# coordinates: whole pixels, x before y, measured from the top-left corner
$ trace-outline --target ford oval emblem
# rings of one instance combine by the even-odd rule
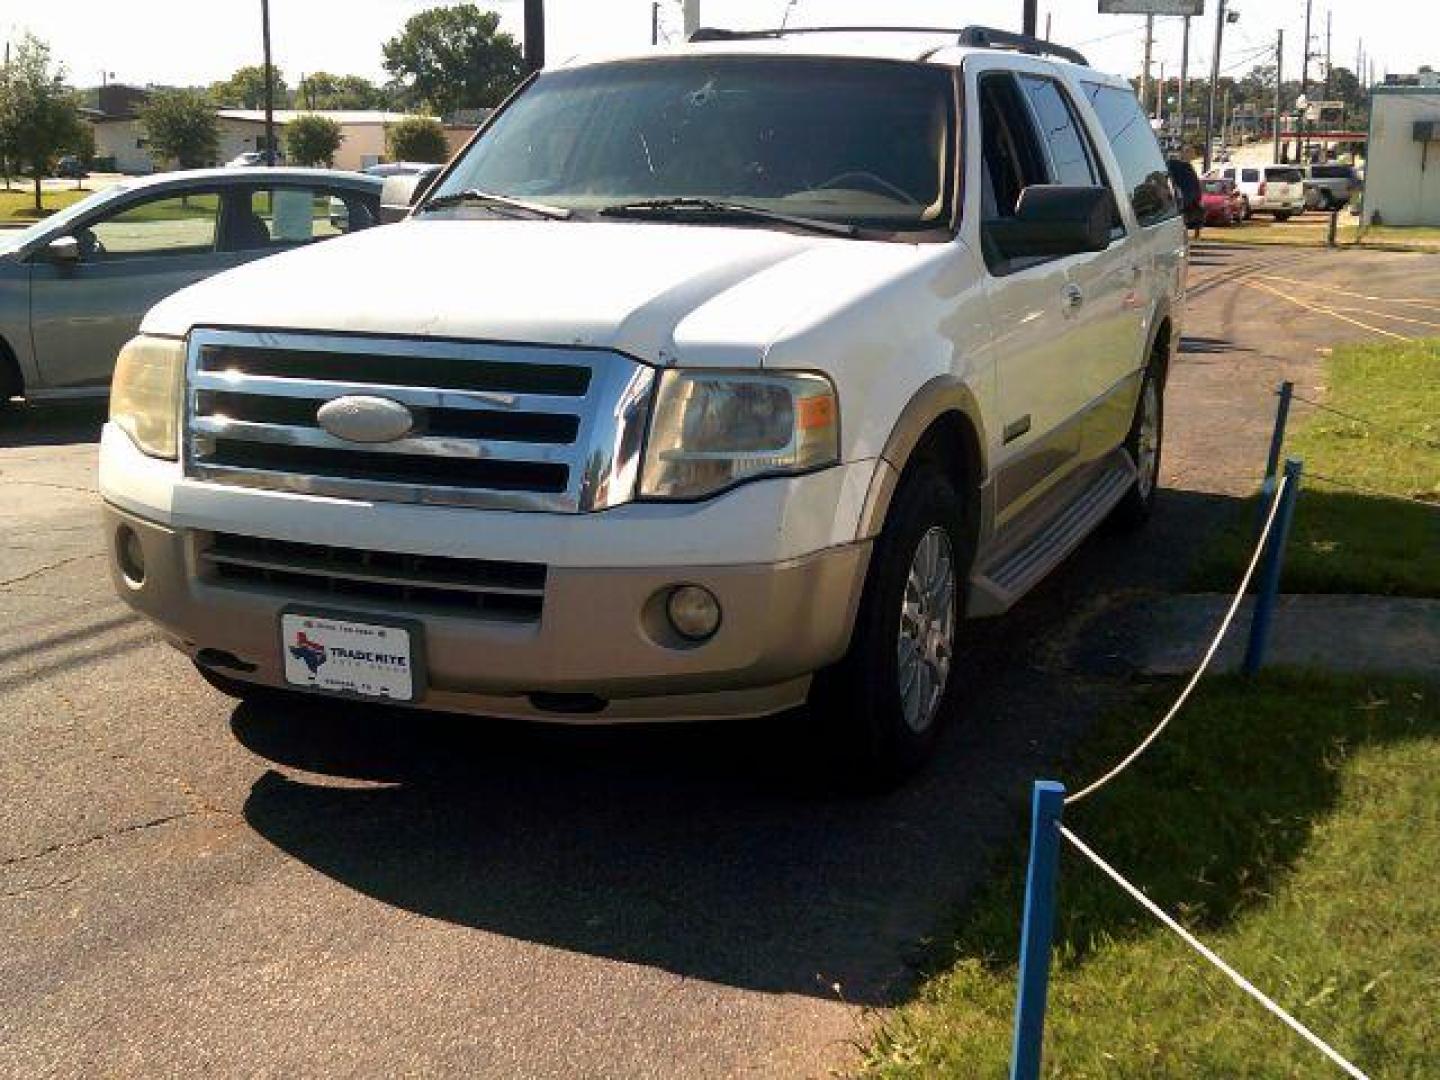
[[[363,395],[350,395],[331,400],[320,407],[316,414],[318,423],[328,433],[338,438],[357,443],[383,443],[398,440],[409,434],[415,426],[415,418],[409,408],[399,402],[384,397]]]

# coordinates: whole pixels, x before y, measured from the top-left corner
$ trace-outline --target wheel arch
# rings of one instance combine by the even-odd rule
[[[876,536],[884,524],[895,494],[906,477],[927,461],[940,465],[957,490],[974,499],[972,517],[977,527],[980,515],[979,494],[986,476],[985,438],[982,412],[971,388],[956,378],[941,376],[924,385],[901,413],[882,451],[861,515],[859,535],[863,540]]]
[[[18,355],[2,333],[0,335],[0,404],[12,397],[22,395],[26,386]]]

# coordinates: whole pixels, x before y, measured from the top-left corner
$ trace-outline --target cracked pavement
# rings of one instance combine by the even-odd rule
[[[1322,349],[1361,332],[1243,286],[1236,271],[1440,294],[1440,257],[1232,249],[1222,244],[1197,251],[1188,339],[1168,388],[1167,484],[1159,515],[1145,535],[1099,534],[1030,599],[967,646],[968,722],[950,733],[936,768],[889,798],[851,801],[819,795],[804,782],[809,734],[789,717],[724,727],[575,731],[320,704],[235,707],[112,596],[93,491],[100,408],[65,405],[0,416],[0,1076],[160,1075],[817,1076],[845,1064],[877,1011],[904,999],[918,946],[943,928],[985,869],[987,850],[1016,826],[1034,776],[1054,773],[1091,715],[1130,690],[1067,668],[1073,636],[1120,600],[1177,587],[1191,552],[1253,486],[1264,456],[1275,381],[1289,375],[1314,386]]]

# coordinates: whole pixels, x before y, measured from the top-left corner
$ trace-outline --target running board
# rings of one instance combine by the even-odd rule
[[[1078,492],[1072,488],[1059,510],[1041,519],[1032,530],[1019,523],[1024,538],[997,551],[972,573],[967,613],[971,618],[1003,614],[1058,565],[1103,521],[1136,481],[1137,471],[1127,452],[1119,448],[1091,468],[1089,476],[1081,480]]]

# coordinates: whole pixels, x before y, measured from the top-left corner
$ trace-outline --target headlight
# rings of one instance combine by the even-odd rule
[[[695,499],[710,495],[744,480],[761,476],[803,472],[838,461],[839,421],[835,390],[826,377],[810,374],[762,374],[665,371],[661,378],[648,440],[640,496],[655,499]]]
[[[129,341],[120,352],[112,381],[109,416],[112,422],[125,431],[138,448],[149,456],[174,460],[177,456],[179,416],[186,345],[181,340],[144,336],[138,336]]]

